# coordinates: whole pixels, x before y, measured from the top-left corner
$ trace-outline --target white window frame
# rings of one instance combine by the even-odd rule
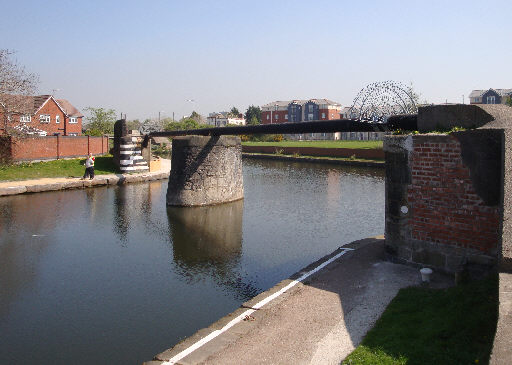
[[[49,124],[51,121],[51,116],[48,114],[41,114],[39,117],[39,122],[41,123],[45,123]]]
[[[57,115],[56,114],[55,119],[56,124],[59,124],[60,122],[60,117],[61,116]]]
[[[285,120],[288,120],[288,114],[285,114]]]
[[[69,124],[74,124],[78,123],[77,118],[75,117],[70,117]]]
[[[322,118],[325,118],[325,113],[322,113]]]
[[[278,120],[278,115],[276,112],[275,116],[275,120]]]
[[[308,107],[310,113],[314,111],[314,107],[311,103]]]
[[[31,122],[31,116],[29,115],[21,115],[20,118],[20,123],[27,123]]]
[[[269,120],[270,119],[270,115],[268,114],[267,113],[267,118],[265,119]]]
[[[68,136],[78,136],[78,133],[69,133]]]
[[[487,104],[496,104],[496,99],[494,95],[489,95],[491,96],[487,96],[486,101],[487,99]]]

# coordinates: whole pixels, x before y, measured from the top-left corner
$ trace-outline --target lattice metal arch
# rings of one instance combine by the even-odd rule
[[[350,110],[350,114],[353,118],[361,121],[376,122],[386,122],[388,117],[392,115],[405,114],[417,114],[417,107],[412,90],[413,89],[395,81],[383,81],[373,83],[368,85],[359,92],[354,100],[353,105]]]

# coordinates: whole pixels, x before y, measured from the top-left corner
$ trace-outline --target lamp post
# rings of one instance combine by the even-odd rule
[[[270,120],[270,124],[273,124],[273,120],[272,107],[270,107],[270,111],[271,113],[270,118],[271,116]],[[274,105],[275,113],[277,113],[278,107],[278,105],[276,104]]]

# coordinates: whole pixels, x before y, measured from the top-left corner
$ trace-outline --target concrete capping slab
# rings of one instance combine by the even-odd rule
[[[386,152],[390,152],[394,153],[408,151],[406,152],[411,152],[413,148],[413,144],[412,135],[390,135],[384,137],[383,142],[383,150]]]

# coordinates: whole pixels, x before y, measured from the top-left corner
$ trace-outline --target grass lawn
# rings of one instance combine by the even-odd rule
[[[437,290],[425,288],[409,288],[400,290],[383,314],[358,347],[345,360],[342,364],[437,364],[488,364],[496,328],[498,305],[498,284],[497,275],[490,275],[486,279],[475,281],[444,290]]]
[[[270,142],[242,142],[242,145],[253,146],[266,146],[289,147],[309,147],[332,148],[339,148],[362,149],[377,149],[382,148],[384,142],[380,141],[358,141],[338,140],[336,141],[292,141]]]
[[[68,177],[70,176],[79,177],[83,176],[85,169],[85,158],[79,158],[77,159],[70,159],[31,163],[26,163],[10,165],[0,165],[0,181],[8,181],[58,177]],[[118,172],[116,166],[114,165],[112,156],[108,155],[104,156],[99,156],[95,157],[95,175],[106,174],[110,174]]]

